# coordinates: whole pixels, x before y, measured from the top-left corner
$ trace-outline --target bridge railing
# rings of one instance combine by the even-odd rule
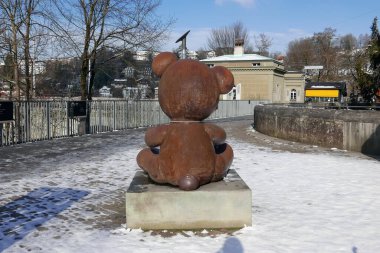
[[[141,100],[137,101],[117,100],[96,100],[87,102],[87,119],[75,117],[70,113],[70,101],[65,101],[29,101],[13,102],[13,120],[2,122],[0,116],[0,146],[66,137],[79,135],[81,122],[87,121],[88,129],[87,133],[92,134],[102,132],[106,132],[158,125],[168,123],[169,119],[161,109],[157,100]],[[215,119],[239,117],[240,116],[253,115],[254,107],[259,104],[268,103],[265,101],[241,100],[223,100],[219,102],[217,110],[208,118],[210,120]]]

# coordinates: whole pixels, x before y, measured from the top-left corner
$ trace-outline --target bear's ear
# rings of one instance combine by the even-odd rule
[[[177,58],[175,54],[170,52],[162,52],[153,59],[152,68],[153,72],[159,77],[163,76],[162,75],[169,66],[173,63],[177,61]]]
[[[231,91],[234,86],[234,78],[231,72],[226,68],[222,66],[216,66],[211,69],[216,75],[219,87],[220,93],[222,94],[226,94],[230,91]]]

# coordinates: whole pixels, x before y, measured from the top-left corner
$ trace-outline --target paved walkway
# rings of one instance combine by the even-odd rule
[[[1,156],[0,161],[0,183],[25,177],[31,174],[36,174],[44,172],[40,170],[53,170],[57,168],[59,163],[70,163],[70,161],[80,157],[84,160],[103,159],[111,153],[121,149],[127,148],[132,144],[137,144],[143,146],[145,129],[134,129],[132,130],[120,131],[73,137],[28,143],[11,146],[0,147]]]
[[[130,130],[37,142],[5,147],[0,147],[0,251],[9,248],[11,252],[30,251],[45,251],[30,239],[25,245],[23,238],[33,231],[33,237],[38,237],[43,234],[44,239],[51,233],[51,238],[56,239],[54,246],[65,245],[65,240],[58,240],[63,236],[67,237],[74,232],[71,227],[81,228],[83,233],[97,229],[110,231],[121,227],[125,222],[125,206],[124,195],[127,187],[134,174],[138,169],[135,160],[137,154],[145,145],[143,141],[145,129]],[[362,154],[340,150],[324,148],[277,139],[263,135],[253,130],[251,126],[253,120],[249,117],[237,120],[216,122],[226,130],[229,140],[233,139],[235,143],[251,143],[255,150],[269,149],[275,152],[313,153],[332,153],[336,156],[367,160],[375,160]],[[244,145],[245,152],[249,153],[250,145]],[[14,209],[21,216],[15,220]],[[48,226],[43,226],[46,221],[50,221]]]
[[[31,173],[39,173],[42,168],[48,168],[44,166],[40,164],[52,163],[48,170],[54,169],[54,165],[63,162],[69,162],[70,158],[83,157],[89,159],[93,159],[92,154],[98,159],[120,149],[127,148],[131,143],[143,147],[145,129],[131,129],[133,130],[120,131],[75,137],[36,142],[4,147],[0,147],[1,154],[0,161],[0,183],[24,177]],[[258,146],[268,147],[274,150],[305,153],[326,152],[331,152],[332,149],[326,148],[283,140],[264,135],[253,130],[251,117],[242,117],[235,120],[220,120],[215,122],[226,130],[228,138],[233,138],[249,142]],[[368,156],[359,153],[336,150],[344,155],[355,156],[364,158]]]

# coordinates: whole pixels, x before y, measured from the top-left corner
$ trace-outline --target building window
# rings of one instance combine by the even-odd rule
[[[296,99],[297,93],[295,89],[292,89],[290,95],[290,101],[296,101]]]
[[[253,68],[254,67],[256,67],[260,66],[260,63],[252,63]]]

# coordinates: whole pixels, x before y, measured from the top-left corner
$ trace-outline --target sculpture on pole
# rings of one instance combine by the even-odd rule
[[[153,127],[147,130],[145,137],[145,141],[148,147],[139,152],[137,159],[137,163],[149,176],[152,180],[158,183],[168,183],[178,187],[183,190],[195,190],[200,186],[212,182],[222,180],[226,174],[233,160],[233,150],[226,142],[226,132],[217,125],[202,122],[217,108],[220,94],[227,94],[234,86],[233,74],[227,68],[220,66],[210,68],[205,64],[195,60],[185,59],[178,60],[174,53],[164,52],[155,57],[152,64],[153,72],[160,78],[159,89],[159,102],[163,111],[171,120],[170,124]]]

